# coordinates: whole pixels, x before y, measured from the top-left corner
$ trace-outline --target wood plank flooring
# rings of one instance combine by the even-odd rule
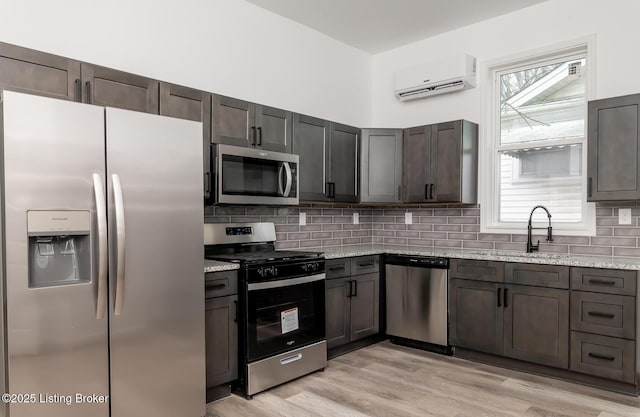
[[[434,416],[449,417],[640,417],[640,399],[571,383],[491,366],[394,345],[389,342],[382,342],[331,360],[325,372],[318,372],[256,395],[249,401],[235,395],[207,405],[208,417],[412,417]]]

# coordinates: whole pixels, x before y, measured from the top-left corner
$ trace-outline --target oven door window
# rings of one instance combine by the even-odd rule
[[[248,291],[248,326],[247,330],[248,354],[249,361],[254,361],[325,339],[325,282],[323,280],[310,283],[259,290]]]
[[[222,154],[222,193],[228,195],[268,196],[273,197],[295,197],[297,188],[295,182],[297,166],[293,163],[262,159],[234,155]]]

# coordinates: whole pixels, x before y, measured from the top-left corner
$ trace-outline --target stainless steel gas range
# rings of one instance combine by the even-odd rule
[[[236,391],[249,398],[256,393],[326,367],[325,302],[325,261],[322,253],[287,251],[276,251],[274,245],[276,237],[274,223],[244,223],[240,224],[205,224],[205,258],[238,263],[240,267],[238,288],[239,298],[238,318],[239,330],[239,365]]]

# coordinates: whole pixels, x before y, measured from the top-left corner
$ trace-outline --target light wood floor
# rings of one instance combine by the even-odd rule
[[[640,417],[640,399],[561,381],[398,346],[383,342],[331,360],[325,372],[318,372],[256,395],[249,401],[235,395],[207,405],[208,417],[340,417],[387,416],[418,417],[428,416],[461,417],[537,416],[552,417]]]

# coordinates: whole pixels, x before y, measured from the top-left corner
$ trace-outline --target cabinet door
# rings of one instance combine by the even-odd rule
[[[0,43],[0,91],[4,89],[47,96],[60,99],[75,100],[80,100],[80,62],[57,56],[29,49],[3,43]]]
[[[292,126],[292,112],[261,105],[255,105],[255,123],[257,131],[256,148],[278,152],[291,153]]]
[[[358,202],[359,176],[358,157],[360,134],[360,130],[354,127],[333,123],[331,124],[330,155],[330,181],[333,185],[334,190],[329,197],[338,202]]]
[[[560,368],[567,369],[569,364],[569,290],[541,288],[517,285],[507,285],[504,290],[508,292],[504,299],[504,355],[510,357],[522,360]]]
[[[83,85],[83,101],[92,104],[155,114],[159,113],[158,99],[159,95],[159,81],[140,76],[103,67],[83,63],[81,69]]]
[[[206,92],[166,83],[160,83],[160,114],[162,115],[195,121],[203,122],[203,170],[204,174],[203,183],[205,200],[208,200],[210,196],[210,158],[211,122],[210,107],[211,109],[211,94]]]
[[[450,281],[449,305],[450,317],[450,343],[454,346],[495,354],[501,354],[503,349],[503,323],[502,288],[494,283],[454,279]]]
[[[388,202],[395,203],[401,203],[402,199],[401,193],[402,181],[402,130],[396,129],[363,129],[362,134],[360,158],[361,165],[360,174],[361,185],[360,190],[360,201],[382,203]]]
[[[626,96],[593,101],[588,103],[588,201],[625,200],[636,200],[640,198],[640,94]]]
[[[379,333],[379,293],[380,287],[379,272],[351,277],[353,282],[353,295],[351,298],[351,315],[350,340],[353,341]]]
[[[327,192],[328,173],[329,129],[329,121],[298,114],[294,114],[293,141],[293,153],[299,155],[299,199],[309,201],[328,201]]]
[[[254,120],[254,114],[255,108],[253,104],[248,102],[229,97],[212,94],[212,133],[211,142],[219,144],[225,144],[246,147],[255,146],[257,132]]]
[[[333,348],[348,343],[350,334],[350,300],[349,296],[350,284],[349,286],[350,277],[334,279],[326,280],[325,294],[326,312],[326,332],[327,348]]]
[[[404,193],[403,200],[405,203],[424,202],[429,200],[429,191],[431,191],[431,172],[432,172],[430,155],[431,149],[431,126],[423,126],[404,130],[403,153],[403,159],[404,163],[403,170],[403,181]]]
[[[238,362],[238,348],[237,313],[236,309],[237,303],[237,295],[224,297],[214,298],[206,300],[205,316],[206,352],[206,383],[207,389],[232,381],[237,378]]]
[[[431,135],[431,156],[430,161],[431,167],[431,182],[433,189],[429,193],[434,197],[429,201],[446,202],[453,202],[461,200],[461,163],[462,151],[461,147],[462,127],[461,121],[455,121],[433,125]]]

